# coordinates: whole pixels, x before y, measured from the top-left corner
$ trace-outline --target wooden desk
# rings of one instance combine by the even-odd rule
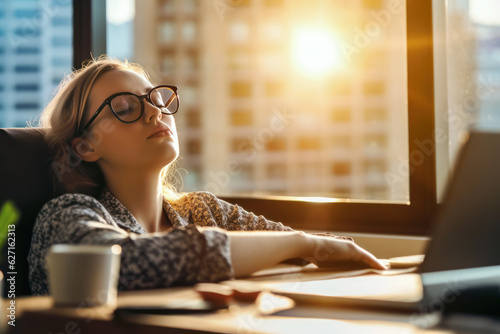
[[[51,297],[21,297],[16,299],[16,326],[5,328],[11,333],[36,333],[69,334],[100,333],[112,334],[117,333],[199,333],[203,332],[234,333],[367,333],[375,332],[386,333],[467,333],[463,331],[456,331],[436,329],[421,329],[415,326],[415,314],[403,313],[391,313],[379,311],[328,307],[316,305],[295,305],[290,299],[263,292],[257,303],[248,304],[238,303],[227,309],[211,313],[191,315],[135,315],[123,320],[113,318],[113,309],[104,307],[84,308],[53,308]],[[165,301],[193,299],[200,298],[192,287],[177,287],[165,289],[120,292],[117,306],[158,304]],[[430,325],[439,322],[439,316],[435,315],[424,319]],[[271,281],[276,281],[276,277],[267,277]],[[304,279],[301,275],[292,277]],[[255,280],[263,282],[262,277]],[[3,300],[4,306],[9,301]]]

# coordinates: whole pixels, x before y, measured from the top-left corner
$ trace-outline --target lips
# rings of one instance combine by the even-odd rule
[[[173,136],[173,133],[169,127],[164,125],[163,125],[155,127],[155,128],[147,139],[158,137]]]

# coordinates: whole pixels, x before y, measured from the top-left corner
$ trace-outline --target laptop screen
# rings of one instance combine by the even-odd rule
[[[425,259],[420,268],[420,272],[428,272],[496,265],[500,265],[500,132],[494,132],[476,129],[471,131],[469,139],[461,149],[455,165],[453,174],[447,185],[444,200],[433,223],[431,238],[426,254]]]

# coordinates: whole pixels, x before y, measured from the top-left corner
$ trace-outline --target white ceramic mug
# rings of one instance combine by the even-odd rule
[[[83,245],[57,244],[50,247],[47,257],[47,263],[49,290],[56,306],[72,306],[87,307],[101,305],[116,305],[117,290],[119,274],[121,249],[119,245],[106,246],[96,245]]]

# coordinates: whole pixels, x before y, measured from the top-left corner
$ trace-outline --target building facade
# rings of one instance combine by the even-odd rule
[[[134,60],[146,66],[161,82],[177,84],[180,88],[181,109],[176,118],[178,125],[182,159],[179,164],[184,182],[184,190],[207,190],[222,195],[239,194],[321,196],[367,199],[408,201],[406,56],[404,7],[390,12],[385,1],[352,1],[346,2],[255,0],[197,2],[193,1],[159,0],[136,3]],[[308,29],[317,29],[337,35],[337,54],[340,58],[337,68],[314,72],[314,54],[309,56],[312,63],[303,67],[293,58],[309,46],[298,39]]]
[[[37,1],[25,1],[3,0],[0,4],[0,127],[23,127],[32,122],[36,123],[37,117],[48,102],[55,89],[65,74],[71,72],[72,62],[72,10],[71,1],[65,0]]]

